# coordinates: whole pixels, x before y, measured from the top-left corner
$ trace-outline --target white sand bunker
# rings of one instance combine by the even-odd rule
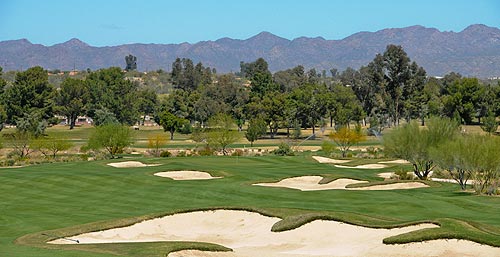
[[[319,156],[313,156],[311,157],[320,163],[338,164],[340,164],[350,162],[350,160],[343,160],[333,159],[325,157]]]
[[[158,166],[162,164],[145,164],[141,162],[137,161],[124,161],[126,162],[108,163],[107,165],[118,168],[126,168],[143,167]]]
[[[296,189],[303,191],[329,190],[333,189],[352,190],[388,190],[411,189],[429,187],[429,186],[423,183],[417,182],[395,183],[392,184],[376,185],[364,187],[348,188],[346,186],[351,184],[362,183],[367,183],[368,181],[341,178],[330,182],[325,184],[318,184],[323,178],[320,176],[302,176],[300,177],[287,178],[278,182],[270,183],[262,183],[252,184],[257,186],[278,187],[282,187]]]
[[[278,187],[283,187],[295,189],[298,189],[302,191],[328,190],[333,189],[346,189],[345,187],[350,184],[360,183],[367,182],[367,181],[356,180],[352,179],[346,179],[344,178],[335,180],[329,183],[323,184],[318,183],[324,178],[320,176],[303,176],[297,177],[287,178],[275,183],[262,183],[252,184],[257,186]]]
[[[394,183],[390,184],[376,185],[366,187],[350,188],[346,188],[349,190],[392,190],[409,189],[424,188],[429,187],[429,186],[423,183],[417,182],[405,182],[403,183]]]
[[[427,228],[437,228],[435,224],[424,224],[394,229],[375,229],[345,224],[340,222],[317,220],[290,231],[278,232],[271,232],[271,227],[281,219],[273,217],[267,217],[257,213],[231,210],[217,210],[215,211],[199,211],[172,215],[145,221],[126,227],[111,229],[103,231],[87,233],[71,237],[70,239],[79,240],[80,244],[174,241],[187,241],[204,242],[218,244],[233,249],[232,253],[193,251],[182,251],[169,254],[170,257],[189,256],[215,256],[234,257],[265,256],[282,257],[315,256],[323,257],[334,256],[435,256],[494,256],[500,254],[500,249],[467,241],[447,240],[436,240],[424,243],[415,243],[400,245],[383,245],[382,240],[387,237]],[[75,242],[59,239],[48,243],[54,244],[74,244]]]
[[[385,161],[381,161],[377,163],[384,164],[409,164],[411,163],[406,160],[398,159],[399,160]]]
[[[215,177],[211,176],[211,174],[207,172],[197,171],[189,171],[186,170],[182,171],[174,171],[160,172],[153,174],[156,176],[165,177],[170,178],[174,180],[200,180],[215,179],[222,178],[220,177]]]
[[[381,164],[363,164],[365,165],[350,166],[338,165],[334,165],[335,167],[340,168],[358,169],[379,169],[388,167],[387,165]]]

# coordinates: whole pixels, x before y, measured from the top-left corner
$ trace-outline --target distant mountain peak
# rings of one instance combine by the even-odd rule
[[[247,39],[247,40],[252,41],[266,41],[270,40],[279,41],[289,41],[289,40],[278,36],[267,31],[265,31],[258,33],[258,34]]]
[[[500,33],[500,29],[495,27],[490,27],[483,24],[474,24],[467,27],[461,32],[459,33],[476,33],[487,32]]]
[[[86,43],[82,41],[77,38],[73,38],[63,43],[54,45],[55,46],[61,46],[71,48],[75,48],[88,47],[90,46]]]

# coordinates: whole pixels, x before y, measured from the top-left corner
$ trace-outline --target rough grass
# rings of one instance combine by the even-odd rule
[[[43,257],[74,256],[165,256],[168,252],[183,249],[229,250],[222,246],[189,242],[172,242],[80,245],[49,245],[44,243],[54,238],[42,235],[44,233],[59,236],[66,236],[113,227],[125,226],[146,219],[183,211],[206,209],[240,209],[256,211],[265,215],[284,219],[273,226],[273,231],[292,229],[316,219],[336,220],[352,224],[373,227],[391,227],[428,222],[439,224],[440,228],[414,232],[385,239],[385,243],[401,243],[440,238],[463,238],[500,247],[500,198],[475,195],[458,191],[456,185],[433,182],[430,188],[410,190],[378,191],[356,191],[332,190],[304,192],[282,188],[259,187],[250,185],[260,181],[276,181],[290,177],[309,175],[321,175],[332,178],[344,177],[379,183],[382,179],[377,177],[378,170],[341,169],[314,161],[308,154],[289,157],[218,157],[152,158],[126,159],[140,161],[144,163],[161,163],[162,166],[120,169],[107,166],[108,161],[45,164],[14,169],[0,169],[0,248],[3,256],[38,256]],[[217,180],[199,181],[175,181],[155,176],[154,173],[168,170],[201,170],[225,177]]]

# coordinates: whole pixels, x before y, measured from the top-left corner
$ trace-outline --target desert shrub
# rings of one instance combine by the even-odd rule
[[[458,124],[449,119],[431,118],[426,129],[420,129],[418,124],[415,121],[395,129],[392,133],[384,135],[383,141],[384,151],[388,157],[399,158],[410,161],[414,169],[413,171],[419,179],[425,180],[434,167],[434,161],[430,154],[431,148],[435,147],[449,140],[451,140],[458,134]]]
[[[332,142],[325,140],[323,140],[321,147],[321,149],[324,153],[325,155],[330,156],[335,151],[336,147]]]
[[[413,175],[411,174],[407,174],[409,173],[405,170],[403,169],[399,169],[401,170],[395,171],[395,175],[397,175],[400,180],[411,180],[413,179]]]
[[[342,153],[342,157],[346,157],[347,153],[352,146],[362,141],[366,140],[365,136],[362,132],[359,126],[358,126],[354,129],[350,129],[349,127],[345,126],[341,127],[337,130],[338,131],[332,132],[329,136],[329,138],[335,142],[338,146],[340,150]]]
[[[170,152],[166,150],[164,151],[162,151],[159,156],[164,158],[169,157],[172,155],[171,152]]]
[[[148,136],[148,152],[152,155],[157,157],[161,154],[162,150],[161,148],[165,147],[168,141],[168,137],[164,134],[163,133],[161,134],[153,134]]]
[[[214,155],[214,150],[208,146],[204,146],[206,147],[203,147],[197,151],[198,155],[203,156],[210,156]]]
[[[278,149],[273,150],[272,153],[276,155],[285,156],[292,156],[294,155],[293,151],[289,145],[283,142],[278,146]]]
[[[244,151],[240,149],[237,149],[230,155],[235,156],[243,156],[244,152]]]

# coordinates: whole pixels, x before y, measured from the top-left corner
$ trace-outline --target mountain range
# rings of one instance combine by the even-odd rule
[[[224,38],[213,41],[202,41],[197,43],[165,44],[129,44],[114,46],[97,47],[91,46],[77,39],[72,39],[64,43],[47,46],[32,43],[25,39],[4,41],[0,41],[0,65],[6,70],[20,70],[39,65],[47,69],[73,70],[75,68],[80,70],[89,68],[93,70],[114,66],[125,67],[125,56],[131,54],[137,57],[138,69],[143,71],[161,69],[170,71],[172,62],[178,57],[192,59],[195,63],[200,61],[206,66],[216,68],[218,72],[235,72],[240,70],[240,61],[251,62],[262,56],[268,62],[271,72],[303,65],[306,69],[315,68],[319,71],[335,68],[341,71],[348,67],[357,68],[370,62],[377,53],[383,53],[388,44],[401,45],[412,59],[425,68],[430,76],[441,76],[453,71],[463,75],[483,78],[500,76],[500,28],[477,24],[470,26],[459,32],[451,32],[418,26],[385,29],[374,32],[360,32],[339,40],[327,40],[321,37],[312,38],[302,37],[289,40],[267,32],[262,32],[245,40]]]

